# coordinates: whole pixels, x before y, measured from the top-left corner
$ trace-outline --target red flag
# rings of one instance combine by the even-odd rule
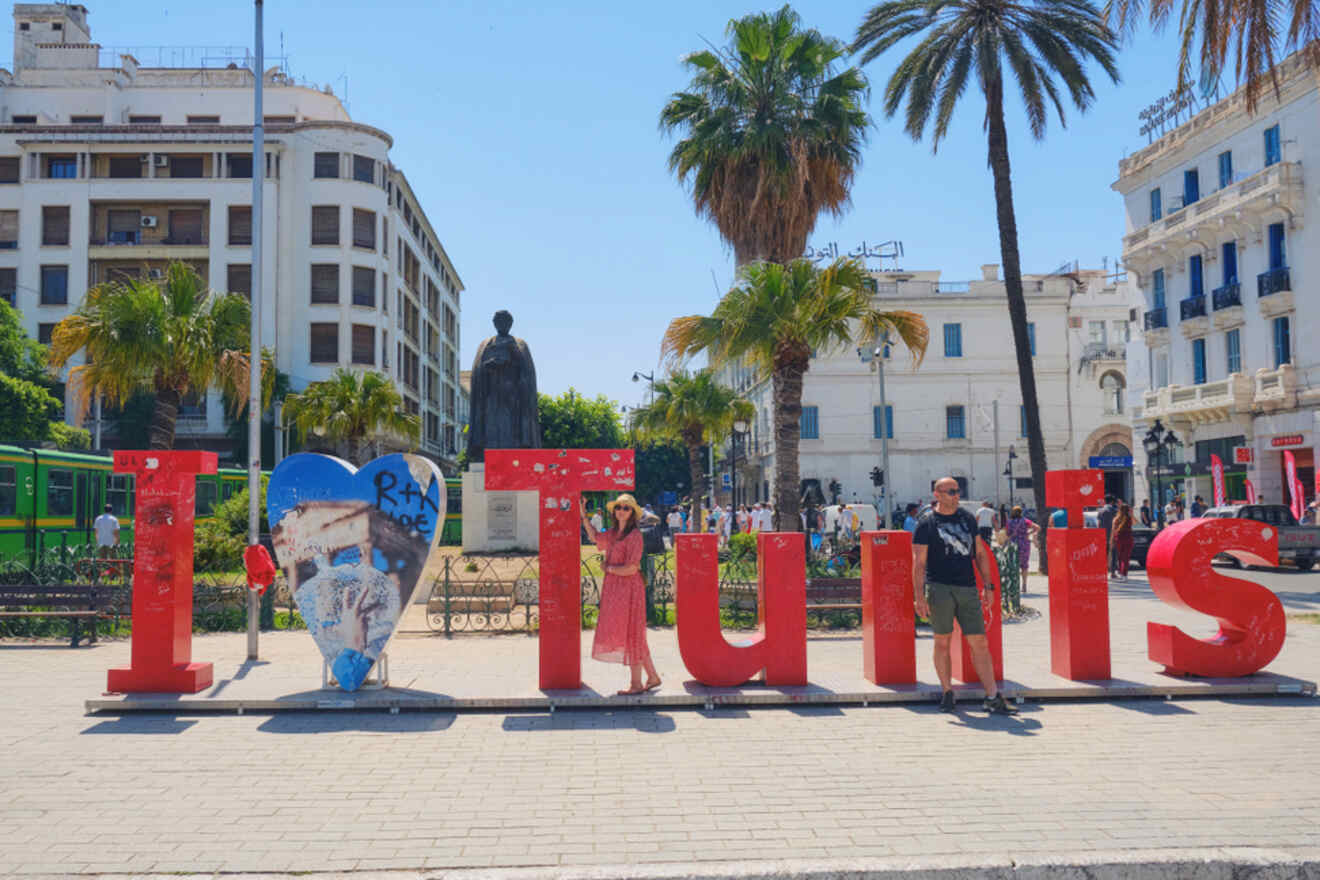
[[[1247,503],[1251,504],[1255,504],[1257,499],[1255,489],[1250,479],[1245,479],[1244,483]]]
[[[1300,521],[1303,511],[1303,504],[1299,490],[1300,482],[1297,476],[1295,457],[1292,451],[1283,451],[1285,470],[1285,478],[1289,492],[1291,502],[1290,507],[1295,517]]]
[[[1214,506],[1218,507],[1225,504],[1225,496],[1224,469],[1222,461],[1216,454],[1211,454],[1211,472],[1212,478]]]
[[[1302,522],[1306,513],[1305,488],[1299,477],[1295,482],[1295,497],[1298,499],[1295,507],[1295,515],[1299,523]]]

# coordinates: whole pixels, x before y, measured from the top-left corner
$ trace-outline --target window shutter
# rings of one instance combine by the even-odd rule
[[[251,264],[229,264],[227,268],[227,292],[244,295],[250,299],[251,295]]]
[[[339,152],[317,152],[314,157],[314,178],[339,178]]]
[[[69,236],[70,208],[66,206],[44,206],[42,210],[42,245],[69,245]]]
[[[375,308],[375,270],[367,267],[354,266],[352,282],[353,286],[352,293],[352,301],[354,305],[362,306],[371,308]]]
[[[19,212],[15,210],[0,211],[0,244],[12,243],[16,246],[18,240],[19,220]]]
[[[313,206],[312,211],[312,236],[311,245],[339,245],[339,206]]]
[[[369,365],[375,366],[375,328],[368,325],[353,324],[352,329],[352,362],[356,364]]]
[[[362,247],[374,250],[376,245],[376,215],[372,211],[360,209],[353,209],[353,246]]]
[[[334,323],[311,323],[310,328],[310,360],[315,363],[338,363],[338,325]]]
[[[339,264],[314,264],[311,268],[311,303],[316,304],[337,304],[339,300]]]
[[[250,245],[252,241],[252,222],[251,208],[247,206],[230,206],[229,211],[229,245]]]

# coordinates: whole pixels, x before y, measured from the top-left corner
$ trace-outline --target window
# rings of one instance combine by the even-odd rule
[[[204,164],[203,157],[199,155],[177,155],[170,157],[170,178],[203,178]]]
[[[78,175],[78,164],[75,156],[51,156],[46,159],[47,177],[54,179],[75,179]]]
[[[1107,326],[1105,321],[1088,321],[1088,342],[1095,345],[1104,346],[1107,342]]]
[[[250,206],[231,205],[228,209],[228,245],[233,246],[246,246],[252,244],[252,212]]]
[[[1289,316],[1283,316],[1274,319],[1272,323],[1272,336],[1275,368],[1291,362],[1290,333]]]
[[[1189,205],[1199,200],[1199,173],[1197,169],[1189,169],[1184,171],[1184,206]]]
[[[1222,257],[1222,282],[1225,286],[1238,283],[1237,266],[1237,247],[1235,241],[1224,242],[1221,249]]]
[[[312,363],[339,363],[338,346],[338,324],[332,323],[311,323],[310,328],[310,359]]]
[[[885,432],[884,436],[888,439],[893,439],[893,406],[887,404],[883,409],[883,429]],[[882,424],[882,411],[880,406],[873,406],[873,436],[878,439],[881,438]]]
[[[1223,189],[1231,184],[1233,175],[1232,166],[1232,156],[1231,151],[1224,151],[1218,155],[1218,166],[1219,188]]]
[[[199,477],[195,479],[195,516],[199,517],[212,515],[217,502],[218,486],[212,480]]]
[[[1203,271],[1203,260],[1202,255],[1194,255],[1189,258],[1188,267],[1191,297],[1200,297],[1204,295]]]
[[[17,286],[16,277],[16,268],[9,267],[5,268],[0,268],[0,299],[2,299],[12,306],[16,306],[16,290]]]
[[[1286,268],[1285,233],[1285,228],[1283,223],[1273,223],[1268,228],[1269,266],[1271,270]]]
[[[226,285],[227,292],[242,295],[251,300],[251,264],[229,264],[227,268]]]
[[[951,439],[965,439],[966,435],[964,409],[962,405],[946,407],[946,438]]]
[[[1019,437],[1024,438],[1028,436],[1028,428],[1026,408],[1025,405],[1019,405]]]
[[[292,124],[296,122],[296,117],[293,115],[263,115],[263,124]]]
[[[0,214],[0,249],[17,249],[18,245],[19,219],[19,212],[15,210],[2,210]]]
[[[73,471],[64,469],[50,469],[47,473],[47,483],[46,512],[47,516],[72,516],[74,511]]]
[[[45,265],[40,268],[40,305],[68,305],[68,265]]]
[[[339,280],[340,268],[338,264],[312,264],[311,269],[311,304],[337,304],[339,300]]]
[[[353,324],[352,329],[352,351],[351,355],[353,364],[375,366],[375,328],[369,325]]]
[[[1280,130],[1277,124],[1264,131],[1265,166],[1269,166],[1281,162],[1281,149]]]
[[[1154,363],[1153,374],[1155,378],[1155,387],[1166,387],[1169,383],[1169,370],[1168,353],[1164,351],[1154,354]]]
[[[168,220],[168,236],[167,243],[176,244],[204,244],[203,229],[203,211],[199,208],[189,208],[187,209],[173,209],[169,211]]]
[[[161,124],[162,117],[158,115],[129,115],[129,124],[153,124],[157,125]]]
[[[1228,374],[1241,372],[1241,352],[1240,329],[1232,329],[1225,334],[1226,356],[1226,368]]]
[[[375,308],[375,291],[376,281],[374,268],[354,266],[352,270],[352,305]]]
[[[103,115],[70,115],[70,123],[76,125],[101,125],[104,121]]]
[[[339,206],[332,205],[330,206],[312,206],[312,220],[311,245],[339,245]]]
[[[944,357],[962,357],[961,334],[961,323],[947,323],[943,325],[944,345]]]
[[[0,183],[18,183],[20,178],[20,158],[15,156],[13,157],[0,157]]]
[[[70,206],[42,206],[42,246],[68,246],[70,238]]]
[[[1158,310],[1166,308],[1165,297],[1165,278],[1163,269],[1155,269],[1152,273],[1152,309]]]
[[[1207,381],[1206,368],[1206,342],[1204,338],[1193,339],[1191,344],[1193,379],[1193,384],[1203,384]]]
[[[115,516],[132,516],[135,485],[135,477],[131,475],[108,475],[106,499],[111,506],[111,511]]]
[[[51,344],[53,337],[53,331],[56,325],[56,322],[44,322],[38,324],[38,329],[37,340],[39,344],[46,345]]]
[[[800,425],[800,439],[819,439],[819,418],[817,406],[803,406],[802,411]]]
[[[1112,321],[1111,327],[1111,338],[1117,344],[1125,344],[1130,342],[1130,323],[1126,320],[1119,319]]]
[[[11,122],[16,125],[35,124],[37,120],[36,115],[16,115],[11,116]]]
[[[112,244],[136,244],[140,242],[141,230],[141,212],[135,209],[127,210],[119,210],[111,209],[107,211],[106,227],[107,225],[106,241]]]
[[[1029,346],[1031,356],[1035,357],[1037,355],[1035,326],[1034,322],[1028,322],[1027,327]]]
[[[371,157],[353,154],[353,179],[357,181],[374,183],[375,162]]]
[[[12,466],[0,465],[0,516],[12,516],[16,513],[17,491],[16,468]]]
[[[376,214],[372,211],[353,208],[353,246],[375,250],[376,244]]]
[[[252,154],[248,153],[226,153],[228,172],[227,176],[232,179],[251,178],[253,174]]]
[[[339,152],[317,152],[314,156],[314,178],[339,178]]]
[[[191,125],[214,124],[219,124],[221,118],[217,115],[188,115],[186,118],[187,124]]]
[[[1100,384],[1102,393],[1105,415],[1114,416],[1123,414],[1124,394],[1125,383],[1122,377],[1116,373],[1110,372],[1103,376]]]

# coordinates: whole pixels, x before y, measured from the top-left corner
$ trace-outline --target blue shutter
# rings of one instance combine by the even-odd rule
[[[1204,338],[1200,338],[1192,341],[1193,378],[1194,384],[1204,384],[1206,381],[1206,351]]]
[[[1150,191],[1150,222],[1156,221],[1162,218],[1162,204],[1161,191],[1158,187]]]
[[[1199,200],[1199,173],[1197,169],[1189,169],[1184,172],[1184,206],[1189,205]]]
[[[1240,329],[1233,329],[1226,334],[1226,348],[1227,356],[1226,361],[1227,371],[1229,374],[1241,372]]]
[[[1274,352],[1274,364],[1276,368],[1280,366],[1291,362],[1290,347],[1290,335],[1289,318],[1285,316],[1274,319],[1272,327]]]
[[[1285,242],[1285,228],[1283,223],[1274,223],[1269,226],[1269,266],[1270,270],[1286,268]]]
[[[1219,188],[1224,189],[1232,183],[1232,156],[1231,151],[1226,151],[1219,154],[1218,159],[1219,183]]]
[[[802,414],[800,422],[800,439],[819,439],[819,433],[818,406],[804,406],[802,409]]]
[[[964,439],[966,435],[964,420],[964,407],[960,406],[950,406],[946,408],[946,434],[949,439]]]
[[[961,334],[961,323],[947,323],[943,325],[944,331],[944,357],[962,357]]]
[[[1035,326],[1034,322],[1028,322],[1027,327],[1029,342],[1030,352],[1033,357],[1037,355],[1036,346],[1036,341]]]
[[[1275,164],[1281,161],[1281,146],[1279,126],[1277,124],[1264,131],[1265,161],[1264,165],[1269,166]]]
[[[1227,285],[1237,283],[1238,279],[1237,258],[1237,249],[1235,240],[1223,244],[1221,249],[1222,257],[1222,284]]]
[[[1204,296],[1203,275],[1203,261],[1201,255],[1192,255],[1189,260],[1190,295],[1194,297]]]
[[[1163,269],[1155,269],[1152,273],[1152,309],[1164,309],[1166,305],[1165,300],[1165,281]]]

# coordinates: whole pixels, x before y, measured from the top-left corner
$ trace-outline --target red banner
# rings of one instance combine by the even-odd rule
[[[1303,522],[1306,512],[1305,487],[1300,478],[1295,480],[1294,493],[1297,499],[1296,506],[1295,515],[1299,523]]]
[[[1224,466],[1222,460],[1215,454],[1211,454],[1211,472],[1212,478],[1214,506],[1218,507],[1225,504]]]
[[[1285,467],[1285,480],[1290,496],[1290,507],[1295,517],[1300,520],[1304,511],[1304,506],[1299,489],[1300,483],[1297,476],[1295,457],[1291,451],[1285,451],[1283,455]]]
[[[1250,479],[1245,479],[1244,484],[1247,504],[1256,504],[1257,498],[1255,489]]]

